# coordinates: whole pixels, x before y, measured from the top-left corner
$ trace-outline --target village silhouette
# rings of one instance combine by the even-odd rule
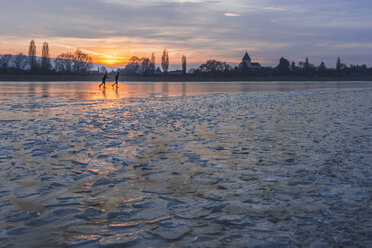
[[[160,67],[156,67],[155,54],[153,52],[150,58],[133,56],[129,59],[129,63],[122,68],[109,71],[104,65],[93,66],[92,57],[78,48],[74,53],[69,52],[63,53],[54,58],[50,58],[49,44],[44,42],[42,48],[42,57],[35,56],[37,51],[35,41],[31,40],[29,47],[29,51],[27,55],[20,53],[16,55],[8,54],[0,55],[0,80],[18,81],[19,80],[55,80],[59,81],[80,80],[95,80],[99,81],[106,72],[109,78],[115,78],[115,75],[120,74],[119,80],[139,80],[150,81],[165,80],[184,81],[186,78],[188,81],[209,80],[229,80],[233,81],[242,80],[261,80],[265,81],[274,80],[363,80],[372,78],[372,68],[369,68],[365,65],[346,65],[342,63],[340,57],[337,60],[334,67],[327,67],[323,61],[317,66],[311,63],[306,56],[305,61],[296,63],[283,57],[280,58],[276,67],[265,67],[253,61],[246,51],[240,64],[233,66],[225,62],[211,59],[200,65],[199,67],[188,69],[186,57],[183,55],[181,59],[182,70],[169,71],[169,58],[168,51],[164,50],[161,58]]]

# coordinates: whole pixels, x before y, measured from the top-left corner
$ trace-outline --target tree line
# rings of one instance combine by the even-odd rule
[[[118,70],[124,75],[134,76],[137,75],[147,75],[162,74],[167,75],[169,70],[169,57],[168,50],[164,49],[161,59],[161,70],[159,66],[156,69],[155,54],[156,53],[152,53],[151,58],[144,57],[140,58],[136,56],[132,56],[129,60],[129,62],[124,68]],[[186,75],[187,71],[187,62],[186,57],[184,54],[181,59],[182,69],[179,73],[180,74]]]
[[[189,75],[195,77],[238,77],[242,78],[253,77],[335,77],[372,76],[372,68],[369,68],[365,65],[353,65],[347,66],[338,58],[334,68],[328,68],[323,61],[318,66],[312,65],[307,57],[305,61],[296,63],[290,61],[283,57],[279,59],[278,65],[274,67],[268,67],[252,68],[243,63],[236,66],[232,66],[225,62],[211,59],[200,65],[199,67],[191,69],[187,72],[187,57],[183,55],[181,59],[181,70],[172,73],[172,75]],[[33,39],[30,43],[27,56],[21,53],[15,55],[7,54],[0,56],[0,73],[7,73],[62,74],[82,74],[103,73],[108,71],[105,67],[98,68],[98,71],[92,71],[92,58],[87,54],[78,49],[74,52],[68,52],[58,55],[55,59],[51,59],[48,42],[44,42],[42,46],[42,54],[40,58],[35,55],[37,51],[35,42]],[[133,56],[129,59],[129,63],[124,67],[118,70],[122,75],[135,76],[168,75],[170,62],[168,52],[165,48],[161,57],[160,67],[156,67],[155,53],[152,53],[150,58]]]
[[[271,74],[282,76],[304,76],[327,77],[331,77],[338,76],[336,77],[349,76],[353,76],[372,75],[372,68],[368,68],[365,64],[363,65],[350,65],[349,67],[340,61],[342,60],[338,57],[334,68],[327,68],[324,62],[322,62],[317,66],[310,63],[308,58],[306,57],[304,62],[300,62],[297,64],[293,61],[290,63],[286,58],[280,58],[278,66],[277,66],[271,70]]]
[[[347,77],[368,76],[372,76],[372,68],[369,68],[365,65],[350,65],[349,67],[342,63],[340,58],[337,59],[335,68],[327,68],[324,62],[321,62],[318,67],[311,63],[307,57],[305,61],[296,63],[294,61],[290,62],[286,58],[282,57],[279,61],[278,65],[274,67],[251,68],[243,64],[236,66],[232,66],[224,62],[213,60],[209,60],[205,63],[201,65],[196,69],[191,69],[188,73],[201,77],[205,76],[206,77],[217,75],[217,76],[236,77],[290,77],[292,78],[311,77],[315,78],[320,77]]]
[[[92,58],[87,54],[78,49],[73,53],[69,52],[60,54],[52,61],[50,55],[49,44],[46,42],[43,43],[42,49],[42,53],[41,57],[36,57],[37,50],[36,45],[34,39],[30,43],[28,51],[28,55],[21,53],[15,55],[7,54],[1,56],[0,61],[0,71],[3,73],[17,73],[15,74],[23,73],[40,74],[63,73],[71,73],[82,74],[90,72],[92,65]]]

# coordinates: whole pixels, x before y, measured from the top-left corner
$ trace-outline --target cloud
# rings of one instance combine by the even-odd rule
[[[233,13],[226,13],[223,15],[230,17],[237,17],[241,15],[234,13]]]
[[[354,1],[338,0],[321,1],[289,0],[276,1],[272,0],[221,0],[217,1],[147,0],[128,1],[124,0],[67,0],[61,1],[39,0],[0,0],[0,9],[7,10],[0,17],[0,23],[7,23],[0,26],[1,51],[17,51],[22,41],[27,49],[29,40],[34,39],[43,41],[48,40],[52,49],[54,42],[73,47],[79,47],[98,53],[112,55],[115,51],[120,58],[134,55],[145,56],[152,51],[160,52],[167,47],[174,55],[174,60],[184,53],[194,62],[203,62],[208,58],[216,58],[228,61],[238,61],[246,50],[254,56],[256,60],[275,65],[281,56],[296,60],[308,57],[316,63],[323,61],[331,63],[339,56],[352,60],[352,63],[372,63],[366,52],[372,39],[372,32],[370,25],[372,18],[369,12],[372,7],[372,2],[365,0]],[[54,53],[62,51],[63,47],[55,47]],[[352,49],[352,55],[348,50]]]

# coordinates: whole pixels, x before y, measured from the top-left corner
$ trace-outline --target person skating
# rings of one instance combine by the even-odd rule
[[[99,86],[100,88],[102,84],[103,84],[105,88],[105,84],[108,77],[107,72],[105,72],[102,78],[102,82]]]
[[[111,86],[116,86],[114,85],[118,86],[119,77],[119,73],[118,71],[115,77],[115,83]]]

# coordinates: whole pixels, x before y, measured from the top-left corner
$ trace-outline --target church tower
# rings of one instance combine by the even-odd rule
[[[262,68],[260,64],[256,62],[252,62],[252,61],[249,55],[248,56],[248,52],[246,52],[243,58],[241,63],[240,63],[238,68],[241,70],[245,70],[249,68],[250,69],[256,71],[261,69]]]
[[[251,59],[247,52],[246,52],[242,60],[242,63],[244,63],[249,67],[251,67]]]

